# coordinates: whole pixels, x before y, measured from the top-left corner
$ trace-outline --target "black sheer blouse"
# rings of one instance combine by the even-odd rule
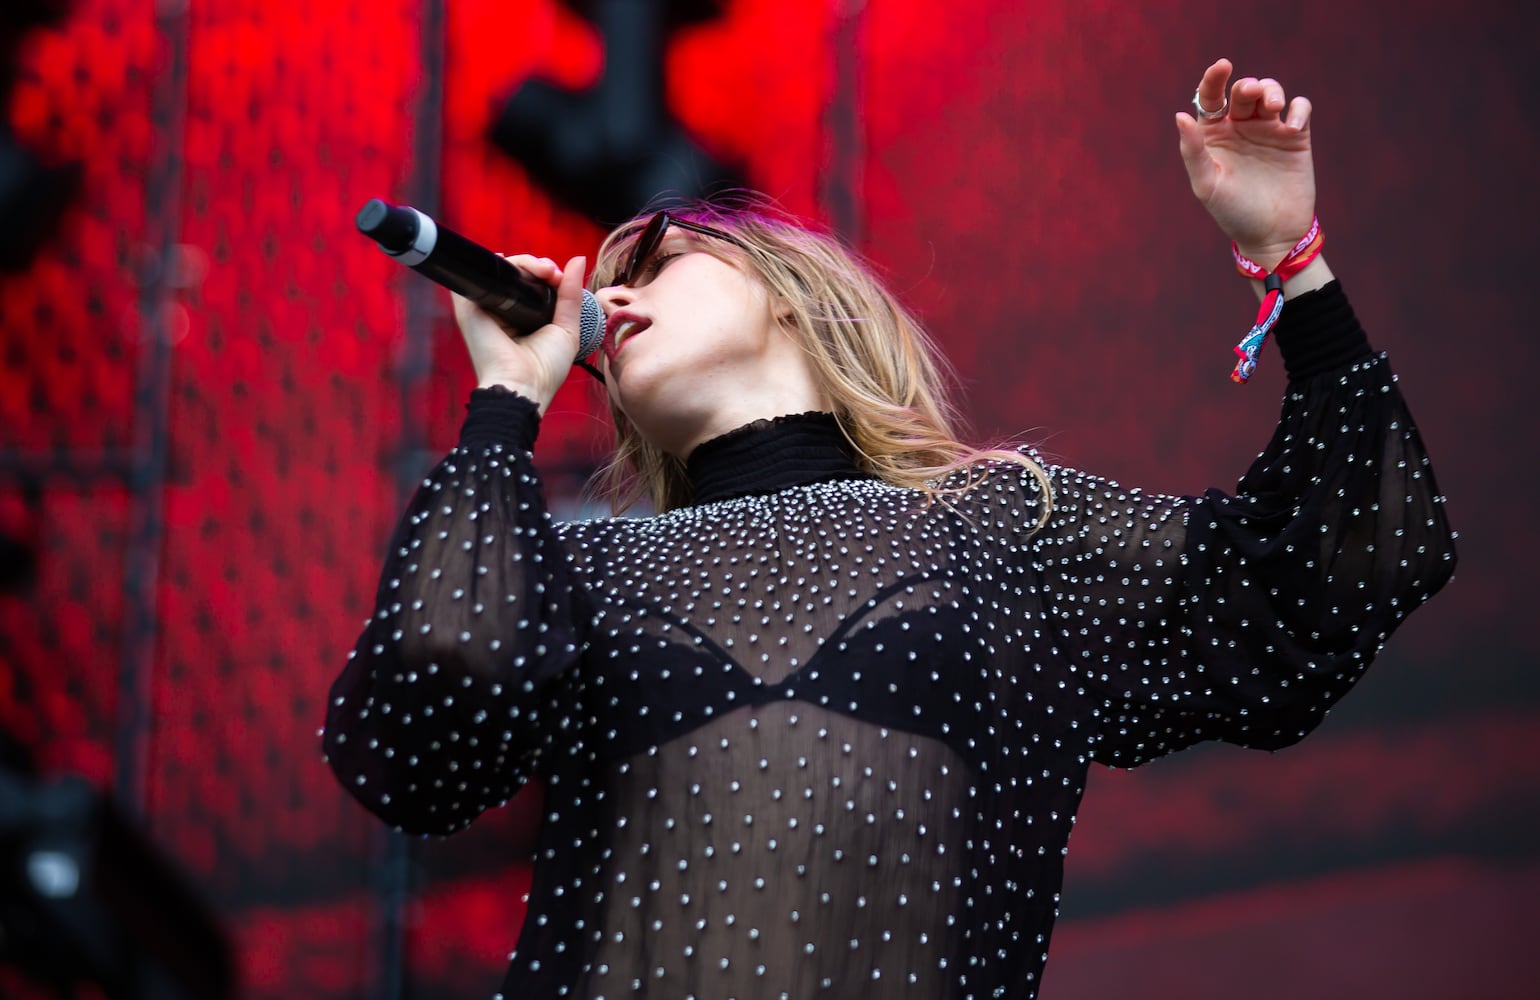
[[[460,443],[423,483],[390,545],[375,612],[332,692],[323,745],[337,777],[366,807],[407,832],[449,834],[538,777],[547,790],[527,916],[500,997],[1026,998],[1036,995],[1057,908],[1064,853],[1090,761],[1128,767],[1210,738],[1273,750],[1301,739],[1357,679],[1400,620],[1449,579],[1455,559],[1441,496],[1386,359],[1373,355],[1338,286],[1291,300],[1277,335],[1292,377],[1276,434],[1232,495],[1158,496],[1050,465],[1051,516],[1037,529],[1046,496],[1027,470],[1002,462],[974,489],[936,501],[860,474],[832,417],[814,413],[750,426],[699,447],[688,463],[697,501],[653,518],[555,524],[546,512],[530,451],[538,427],[534,404],[510,393],[474,392]]]

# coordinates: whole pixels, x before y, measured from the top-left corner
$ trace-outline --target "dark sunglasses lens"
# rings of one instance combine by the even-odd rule
[[[670,221],[666,212],[660,212],[650,219],[634,247],[622,278],[622,284],[633,285],[645,263],[656,250]]]

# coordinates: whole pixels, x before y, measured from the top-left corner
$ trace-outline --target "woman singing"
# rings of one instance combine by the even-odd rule
[[[532,450],[541,415],[571,368],[584,260],[509,259],[559,289],[556,322],[518,340],[462,300],[456,312],[478,379],[458,445],[424,481],[389,545],[375,610],[332,692],[323,745],[340,782],[369,809],[405,832],[450,834],[537,777],[546,787],[532,891],[501,997],[971,998],[1036,996],[1057,909],[1065,848],[1091,762],[1129,767],[1208,739],[1274,750],[1300,740],[1359,678],[1398,623],[1449,579],[1456,557],[1432,471],[1385,357],[1373,353],[1315,238],[1309,103],[1268,79],[1230,82],[1229,62],[1210,66],[1177,130],[1194,192],[1244,258],[1284,279],[1275,338],[1290,380],[1277,429],[1233,495],[1157,496],[1043,462],[1029,449],[980,451],[959,442],[934,348],[907,312],[838,241],[763,209],[703,206],[622,226],[602,245],[591,280],[608,320],[599,361],[617,427],[617,457],[602,482],[619,509],[646,498],[657,515],[557,524],[547,515]]]

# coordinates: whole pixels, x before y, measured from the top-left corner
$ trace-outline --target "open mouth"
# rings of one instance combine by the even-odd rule
[[[615,350],[620,350],[629,337],[643,329],[645,324],[639,321],[628,321],[618,326],[614,339]]]
[[[610,317],[606,330],[609,354],[613,357],[632,338],[650,326],[651,321],[623,312],[619,312]]]

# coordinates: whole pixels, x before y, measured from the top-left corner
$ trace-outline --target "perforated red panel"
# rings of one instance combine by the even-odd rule
[[[144,166],[150,152],[149,83],[157,61],[153,19],[127,5],[105,0],[84,3],[64,30],[36,30],[25,35],[9,115],[18,140],[44,161],[80,161],[85,169],[80,198],[55,237],[24,275],[0,275],[0,448],[28,456],[27,467],[46,468],[57,451],[77,450],[85,454],[74,476],[8,476],[0,481],[0,503],[13,514],[4,525],[38,550],[37,580],[20,593],[0,594],[0,725],[47,766],[81,771],[102,782],[110,782],[123,588],[126,502],[120,479],[97,474],[102,456],[131,444],[133,370],[139,335],[136,275],[143,255]]]
[[[387,470],[401,420],[391,376],[402,333],[398,266],[361,251],[349,227],[362,193],[395,189],[410,166],[412,99],[419,69],[416,6],[196,5],[185,13],[186,102],[151,111],[166,93],[179,15],[136,4],[84,2],[61,29],[29,36],[11,120],[29,146],[86,166],[80,202],[26,277],[0,279],[0,315],[5,331],[0,445],[82,473],[48,476],[38,504],[39,579],[21,594],[0,598],[6,668],[0,686],[0,722],[49,769],[80,771],[112,787],[127,540],[130,503],[122,469],[132,465],[142,345],[155,329],[139,321],[140,282],[157,279],[153,226],[174,220],[180,271],[164,328],[171,340],[169,480],[152,517],[158,527],[146,806],[151,832],[225,914],[262,902],[291,908],[327,904],[366,885],[370,823],[344,800],[319,759],[315,735],[327,684],[372,599],[373,582],[357,558],[384,538],[397,502]],[[342,972],[307,984],[302,962],[261,983],[269,996],[292,996],[306,987],[343,994],[368,965],[363,907],[352,903],[352,928],[310,942]],[[146,219],[156,177],[180,176],[159,218]]]
[[[396,501],[388,473],[401,419],[392,372],[401,340],[400,269],[352,231],[352,215],[368,196],[399,187],[412,162],[410,127],[419,40],[415,4],[251,5],[194,7],[190,19],[183,242],[208,261],[206,279],[180,297],[188,334],[178,346],[171,411],[174,481],[167,493],[162,618],[165,630],[155,704],[155,766],[150,801],[157,831],[221,899],[274,902],[341,888],[326,855],[365,856],[362,819],[341,800],[317,753],[314,734],[330,674],[346,652],[371,601],[374,582],[357,557],[387,535]]]
[[[63,488],[44,491],[38,499],[45,510],[37,537],[38,577],[24,593],[0,596],[0,654],[6,667],[0,671],[0,724],[18,744],[33,751],[42,767],[80,772],[105,785],[112,781],[117,662],[121,644],[121,624],[125,497],[120,489],[99,489],[82,492]]]
[[[133,367],[139,335],[137,281],[145,259],[145,175],[156,135],[149,115],[152,83],[161,63],[152,11],[118,0],[80,0],[66,26],[26,33],[9,118],[20,142],[46,161],[79,161],[86,170],[79,199],[52,242],[23,277],[1,277],[0,327],[7,331],[0,360],[0,440],[9,448],[112,448],[130,443]]]

